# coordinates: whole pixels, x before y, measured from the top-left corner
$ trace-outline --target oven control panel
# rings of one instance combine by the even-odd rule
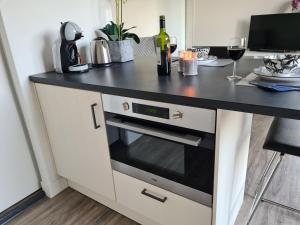
[[[215,133],[216,110],[200,108],[186,106],[152,101],[118,96],[103,94],[102,96],[104,111],[121,115],[162,123],[201,131],[211,133]]]
[[[134,113],[142,115],[150,116],[165,119],[170,119],[170,110],[169,108],[165,108],[151,105],[148,105],[136,103],[133,102],[132,105],[132,109],[133,113]]]

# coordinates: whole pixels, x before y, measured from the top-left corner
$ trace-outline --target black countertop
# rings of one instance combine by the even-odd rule
[[[110,67],[94,69],[84,74],[66,75],[59,75],[54,72],[40,74],[29,76],[32,82],[75,88],[94,91],[98,91],[103,93],[143,99],[178,104],[215,109],[223,109],[289,118],[300,119],[300,92],[279,93],[262,90],[256,87],[238,86],[226,79],[226,76],[232,74],[232,65],[225,67],[199,67],[199,76],[185,77],[177,73],[177,68],[173,68],[171,77],[158,77],[156,70],[155,58],[139,58],[132,62],[116,64]],[[238,71],[239,75],[246,76],[256,67],[263,63],[258,60],[243,59],[238,66]]]

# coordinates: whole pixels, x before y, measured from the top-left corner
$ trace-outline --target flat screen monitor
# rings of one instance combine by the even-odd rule
[[[287,14],[282,14],[262,15],[252,16],[251,19],[250,30],[249,35],[248,48],[253,51],[276,51],[280,52],[295,51],[300,51],[300,13],[289,13]]]

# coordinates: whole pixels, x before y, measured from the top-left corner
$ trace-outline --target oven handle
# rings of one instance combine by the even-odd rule
[[[198,147],[200,144],[203,138],[192,135],[177,133],[169,131],[162,130],[150,127],[145,126],[137,123],[129,122],[125,122],[119,119],[115,118],[109,118],[111,119],[107,119],[106,124],[112,126],[120,128],[129,130],[135,132],[160,138],[165,139],[192,146],[194,146]]]

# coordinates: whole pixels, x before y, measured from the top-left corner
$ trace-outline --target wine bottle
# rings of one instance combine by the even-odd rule
[[[169,36],[166,32],[165,20],[165,16],[160,16],[160,32],[157,36],[156,39],[156,43],[157,63],[157,67],[158,75],[161,76],[166,76],[170,75],[171,71],[171,59],[170,40]]]

